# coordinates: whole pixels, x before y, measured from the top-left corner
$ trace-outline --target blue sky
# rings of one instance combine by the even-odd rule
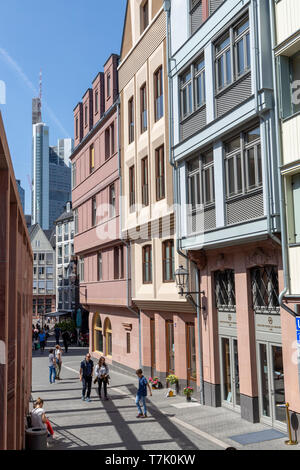
[[[20,179],[26,195],[25,212],[31,213],[31,195],[29,179],[31,175],[31,153],[32,137],[31,110],[32,98],[38,94],[40,68],[42,70],[43,81],[42,90],[42,119],[50,126],[50,144],[55,146],[58,138],[73,137],[73,109],[93,80],[98,72],[103,70],[103,65],[112,52],[119,54],[120,50],[126,4],[126,0],[53,0],[49,2],[38,0],[11,0],[1,2],[0,29],[0,80],[4,81],[6,86],[6,104],[0,105],[14,167],[16,178]]]

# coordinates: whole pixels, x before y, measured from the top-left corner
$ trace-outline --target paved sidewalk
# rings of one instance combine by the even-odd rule
[[[166,399],[166,390],[154,390],[152,397],[148,397],[148,419],[136,419],[137,409],[134,401],[137,381],[132,377],[114,372],[110,373],[111,379],[108,391],[110,401],[100,401],[93,385],[90,403],[81,400],[81,384],[79,380],[79,367],[87,349],[71,347],[68,354],[63,354],[62,380],[50,385],[48,369],[48,349],[54,344],[50,338],[45,353],[33,352],[33,379],[32,398],[43,397],[46,413],[52,424],[55,434],[54,444],[48,449],[92,450],[90,449],[108,450],[223,450],[231,445],[238,449],[299,450],[299,445],[290,447],[284,444],[284,438],[243,446],[232,440],[229,436],[271,429],[261,424],[253,424],[241,419],[239,414],[223,408],[215,408],[202,406],[196,402],[187,403],[184,397],[179,396]]]

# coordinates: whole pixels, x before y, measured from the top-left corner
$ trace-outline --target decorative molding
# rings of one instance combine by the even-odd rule
[[[205,252],[202,250],[198,251],[189,251],[188,254],[189,260],[195,263],[196,263],[197,267],[201,270],[205,268],[207,264],[207,258]]]

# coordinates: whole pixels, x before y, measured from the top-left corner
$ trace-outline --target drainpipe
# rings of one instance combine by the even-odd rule
[[[284,277],[284,288],[279,296],[279,303],[281,307],[294,317],[299,315],[295,312],[284,303],[284,298],[291,299],[300,299],[300,294],[291,295],[286,293],[290,291],[290,278],[288,258],[288,245],[287,238],[286,215],[286,209],[283,179],[281,173],[281,166],[283,159],[282,154],[281,126],[279,119],[279,112],[277,88],[276,64],[275,62],[274,51],[276,44],[274,1],[269,0],[270,17],[272,48],[272,65],[273,79],[275,91],[274,93],[275,105],[275,126],[276,140],[278,151],[278,171],[279,189],[280,201],[281,223],[282,254]]]
[[[164,9],[166,12],[166,26],[167,66],[168,83],[169,93],[168,105],[169,119],[169,162],[172,167],[173,185],[173,195],[175,208],[178,208],[178,199],[177,194],[178,190],[177,177],[177,168],[174,162],[172,153],[173,137],[173,83],[170,69],[171,53],[171,37],[170,28],[171,24],[170,13],[171,4],[170,0],[165,0],[164,5]],[[199,372],[200,390],[200,403],[204,406],[204,387],[203,372],[202,349],[201,327],[200,324],[201,320],[200,315],[200,292],[197,296],[197,305],[196,309],[197,315],[198,351]],[[188,265],[189,257],[180,249],[180,242],[177,236],[178,232],[177,228],[179,227],[179,217],[176,209],[175,213],[176,223],[176,250],[178,254],[186,259],[186,265]],[[197,291],[199,289],[199,270],[195,262],[191,261],[195,267],[195,278]]]
[[[122,233],[122,183],[121,162],[120,139],[120,125],[119,121],[120,107],[120,97],[118,97],[117,108],[117,126],[118,156],[118,163],[120,191],[119,205],[120,219],[120,238],[123,243],[126,247],[126,277],[127,299],[127,309],[133,313],[134,315],[138,317],[139,329],[139,367],[142,368],[142,362],[141,339],[141,326],[140,309],[135,310],[130,306],[132,305],[131,298],[131,274],[129,279],[129,270],[131,272],[130,259],[131,245],[130,241],[129,243],[123,238]]]
[[[261,82],[260,77],[259,55],[258,34],[258,9],[257,0],[253,0],[253,11],[254,25],[253,29],[255,44],[255,111],[256,113],[264,123],[264,130],[266,149],[266,157],[265,161],[266,169],[265,174],[267,177],[267,183],[265,187],[266,196],[267,202],[266,211],[267,209],[267,229],[268,237],[275,241],[275,242],[281,246],[282,242],[272,231],[272,219],[274,216],[272,209],[272,193],[271,189],[272,183],[272,176],[270,175],[269,156],[271,152],[270,138],[270,134],[269,121],[263,116],[264,112],[259,109],[260,103]]]

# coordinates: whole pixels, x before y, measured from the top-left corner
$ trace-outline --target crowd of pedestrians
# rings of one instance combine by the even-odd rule
[[[101,356],[95,367],[90,353],[87,353],[84,360],[80,362],[79,377],[82,384],[82,401],[91,402],[91,394],[93,379],[94,376],[94,385],[96,385],[99,399],[102,400],[102,389],[103,387],[104,400],[109,400],[107,391],[110,378],[108,365],[106,364],[105,357]],[[63,359],[62,361],[63,352],[59,343],[60,339],[61,331],[57,324],[55,326],[54,332],[56,344],[55,348],[50,348],[48,357],[49,363],[49,380],[50,384],[54,384],[58,380],[64,380],[60,377]],[[150,396],[152,396],[151,388],[141,369],[137,369],[136,373],[138,380],[138,389],[136,395],[136,404],[138,411],[137,418],[147,418],[147,414],[146,397],[148,388]],[[53,438],[54,433],[50,423],[45,414],[43,399],[38,398],[35,403],[31,413],[32,427],[36,427],[47,428],[49,437]],[[42,352],[45,347],[47,339],[47,329],[38,329],[37,326],[33,328],[33,342],[38,341]],[[62,335],[62,337],[66,353],[68,351],[69,335]]]

